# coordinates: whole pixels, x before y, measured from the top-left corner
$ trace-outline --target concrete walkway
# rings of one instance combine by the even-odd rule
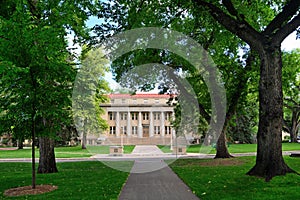
[[[165,154],[155,145],[136,145],[131,154],[134,155],[161,155]]]
[[[177,200],[198,200],[199,198],[195,196],[192,192],[183,182],[168,166],[161,158],[141,158],[136,160],[127,181],[120,194],[119,199],[122,200],[170,200],[168,199]],[[135,154],[162,154],[161,150],[155,146],[149,146],[136,146],[132,153]]]

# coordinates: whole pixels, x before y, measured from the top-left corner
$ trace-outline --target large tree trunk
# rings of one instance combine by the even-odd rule
[[[298,125],[299,127],[298,123],[298,119],[299,111],[298,113],[295,109],[294,111],[293,109],[292,116],[290,131],[290,136],[291,142],[297,142],[297,137]]]
[[[216,146],[216,154],[215,158],[229,158],[234,157],[230,155],[228,151],[226,137],[226,129],[227,125],[225,124],[224,123],[224,128],[223,128],[221,133],[218,139]]]
[[[82,142],[81,140],[82,149],[86,149],[87,139],[86,134],[84,131],[82,134]]]
[[[256,165],[246,174],[263,177],[268,181],[277,175],[284,175],[289,172],[294,172],[285,164],[282,154],[282,130],[283,112],[282,75],[281,51],[279,47],[270,47],[260,52],[261,60],[259,90],[259,100],[260,104],[259,109],[259,127],[257,135],[257,150]]]
[[[54,149],[54,140],[48,137],[39,137],[39,149],[40,155],[39,160],[38,173],[53,173],[58,172],[56,165]]]
[[[18,141],[18,149],[23,149],[24,145],[23,146],[24,139],[23,138],[19,138]]]
[[[82,148],[82,149],[86,149],[87,141],[87,118],[85,118],[84,121],[83,127],[82,138],[81,142]]]

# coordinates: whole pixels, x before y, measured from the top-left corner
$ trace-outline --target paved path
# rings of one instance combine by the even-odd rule
[[[146,155],[144,156],[149,155],[163,155],[164,153],[155,145],[136,145],[132,152],[132,155]]]
[[[195,196],[187,186],[183,182],[168,166],[161,158],[156,158],[146,159],[141,158],[136,160],[130,174],[128,179],[119,196],[119,200],[185,200],[198,200],[199,198]],[[154,146],[136,146],[132,154],[162,154],[161,150]]]

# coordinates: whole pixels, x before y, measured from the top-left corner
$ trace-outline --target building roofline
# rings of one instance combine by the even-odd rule
[[[125,98],[129,98],[133,99],[138,98],[166,98],[164,99],[169,98],[177,95],[171,94],[163,94],[147,93],[139,93],[137,94],[132,95],[130,94],[109,94],[108,97],[112,99]]]

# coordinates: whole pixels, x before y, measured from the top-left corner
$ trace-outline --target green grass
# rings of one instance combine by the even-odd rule
[[[49,184],[58,186],[58,189],[49,193],[39,195],[15,197],[6,197],[2,195],[6,189],[24,186],[31,185],[31,163],[0,163],[0,199],[17,199],[31,199],[35,200],[40,199],[73,200],[80,200],[117,199],[122,187],[127,179],[128,173],[118,171],[110,168],[100,162],[67,162],[65,163],[57,163],[57,165],[59,172],[52,174],[37,174],[37,185],[44,184]],[[132,165],[132,162],[124,162],[124,165]]]
[[[92,153],[93,154],[109,154],[109,150],[110,146],[108,145],[100,145],[102,146],[98,145],[100,146],[89,146],[87,147],[88,151]],[[124,153],[127,154],[128,154],[132,152],[135,146],[136,145],[125,145],[123,148]]]
[[[300,143],[284,143],[282,144],[283,150],[284,151],[299,150],[300,150]]]
[[[255,144],[229,144],[229,145],[228,149],[230,153],[241,153],[256,152],[257,148],[257,145]],[[282,143],[282,150],[285,151],[300,150],[300,143]],[[187,152],[190,153],[199,153],[201,145],[192,145],[188,147]],[[215,148],[213,148],[210,146],[203,146],[201,150],[201,153],[209,153],[214,154],[216,153]]]
[[[64,158],[89,157],[92,155],[89,151],[85,149],[81,149],[81,146],[77,146],[73,147],[59,147],[55,148],[55,154],[56,158]],[[13,150],[0,150],[0,158],[31,158],[31,148],[25,148],[27,149]],[[35,152],[36,157],[39,157],[39,148],[38,150],[36,147]]]
[[[95,154],[108,154],[109,152],[109,146],[91,146],[86,149],[82,149],[81,146],[77,146],[73,147],[56,147],[55,150],[55,154],[56,158],[74,158],[85,157],[89,157]],[[0,158],[31,158],[31,148],[27,149],[15,150],[0,150]],[[129,146],[124,146],[124,153],[131,153],[135,146],[131,145],[127,145]],[[36,149],[36,157],[39,157],[39,151],[40,150]]]
[[[215,166],[210,164],[213,162],[217,162],[215,160],[183,159],[178,160],[171,165],[171,167],[179,176],[201,200],[213,200],[217,199],[228,200],[242,200],[246,199],[257,200],[266,200],[273,199],[271,200],[292,199],[300,199],[299,185],[300,181],[300,176],[295,174],[288,174],[285,176],[279,176],[275,177],[269,182],[265,182],[264,179],[245,175],[255,163],[255,157],[240,157],[229,159],[240,164],[228,166]],[[290,167],[300,173],[300,159],[298,158],[284,157]]]
[[[132,152],[135,147],[135,145],[127,145],[125,146],[124,147],[124,152],[125,154],[129,154],[132,153]]]
[[[166,153],[170,153],[173,151],[170,150],[170,146],[168,145],[157,145],[157,146],[162,152]]]

